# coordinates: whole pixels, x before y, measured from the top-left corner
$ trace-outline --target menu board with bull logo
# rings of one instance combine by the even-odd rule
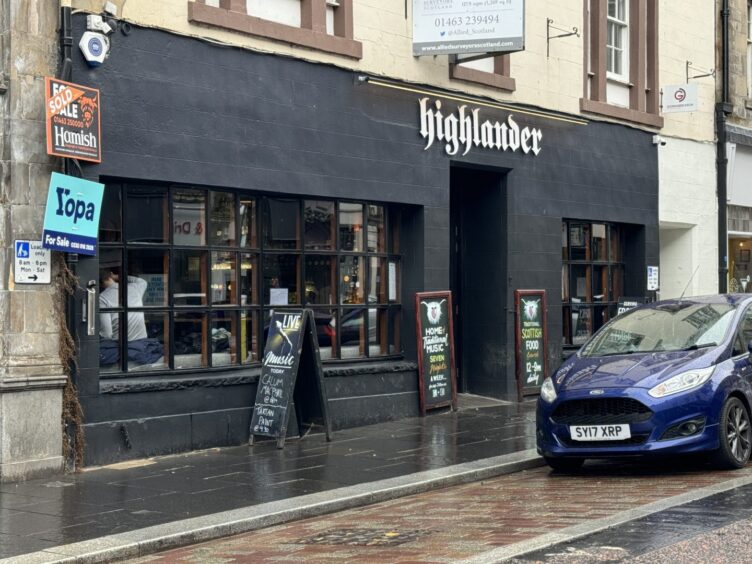
[[[419,364],[420,411],[424,416],[427,409],[450,406],[456,410],[456,382],[451,291],[423,292],[416,294],[416,318]]]
[[[545,290],[516,290],[514,294],[515,306],[515,326],[516,372],[518,384],[518,393],[520,400],[524,395],[537,394],[547,374],[547,335]]]
[[[295,406],[298,428],[302,429],[304,414],[310,406],[304,405],[317,395],[320,403],[315,408],[315,414],[323,419],[327,440],[330,440],[330,427],[328,418],[326,394],[313,316],[311,310],[279,310],[271,313],[262,365],[250,427],[250,444],[253,444],[255,435],[275,437],[279,449],[284,446],[290,414],[291,404]],[[299,391],[304,387],[304,394]]]

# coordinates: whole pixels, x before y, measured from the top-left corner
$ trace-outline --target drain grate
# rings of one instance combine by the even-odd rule
[[[395,546],[414,541],[420,537],[430,533],[430,531],[420,530],[415,530],[371,529],[338,529],[328,531],[297,541],[296,544],[317,545],[375,546]]]

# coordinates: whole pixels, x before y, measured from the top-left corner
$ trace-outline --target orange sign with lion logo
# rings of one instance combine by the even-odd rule
[[[57,156],[101,163],[100,94],[98,90],[46,76],[45,81],[47,149],[48,154]]]

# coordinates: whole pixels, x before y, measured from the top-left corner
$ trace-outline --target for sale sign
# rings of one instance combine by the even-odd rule
[[[100,102],[100,95],[98,90],[52,78],[46,76],[45,81],[47,153],[51,155],[101,163]]]
[[[99,218],[104,189],[103,184],[52,172],[44,220],[42,246],[47,249],[71,253],[77,253],[94,256],[97,252]]]

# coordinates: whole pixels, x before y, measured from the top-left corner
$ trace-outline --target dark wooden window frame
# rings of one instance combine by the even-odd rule
[[[607,102],[606,44],[607,38],[607,0],[584,0],[584,62],[583,79],[584,91],[580,103],[580,111],[632,122],[657,128],[663,128],[663,118],[659,115],[658,40],[658,15],[659,11],[658,0],[631,0],[629,4],[629,107],[616,106]]]
[[[619,250],[622,255],[621,260],[615,259],[612,255],[612,228],[620,233],[619,240],[623,241],[623,229],[619,224],[602,221],[565,219],[562,223],[566,230],[567,244],[567,258],[563,260],[563,266],[566,270],[567,279],[571,281],[571,267],[575,266],[596,267],[604,267],[608,269],[608,285],[609,299],[600,301],[593,300],[578,302],[573,302],[571,296],[573,291],[570,284],[568,299],[562,299],[562,313],[569,311],[570,317],[572,307],[578,307],[588,309],[592,312],[597,307],[605,307],[608,312],[608,320],[615,315],[618,301],[622,296],[613,296],[615,284],[614,271],[620,267],[623,277],[620,284],[622,293],[626,276],[626,268],[623,258],[623,247]],[[571,253],[572,244],[570,238],[570,227],[576,225],[587,225],[591,226],[590,237],[592,241],[592,228],[593,224],[606,225],[606,240],[607,256],[605,260],[589,257],[585,259],[571,259]],[[562,323],[564,341],[563,346],[569,348],[582,346],[573,343],[574,333],[574,328],[570,326],[570,320],[565,319],[563,314]],[[592,272],[586,283],[592,293]],[[591,316],[591,336],[594,318]],[[591,242],[586,242],[587,247],[590,248]]]
[[[204,0],[190,0],[188,4],[188,22],[221,28],[233,31],[357,59],[362,59],[362,43],[353,39],[353,0],[339,0],[339,5],[334,12],[334,35],[328,34],[326,28],[326,0],[301,0],[301,27],[295,27],[267,20],[248,14],[245,0],[220,0],[220,7],[206,5]]]
[[[170,268],[166,290],[168,298],[166,305],[132,308],[123,297],[118,307],[105,308],[97,312],[120,314],[124,320],[130,311],[166,314],[170,328],[165,346],[165,369],[128,371],[125,350],[127,339],[120,339],[120,371],[101,372],[101,378],[125,378],[157,375],[164,376],[193,372],[240,370],[259,365],[259,360],[244,364],[238,362],[213,366],[211,343],[206,332],[202,344],[202,354],[208,355],[206,367],[178,369],[174,367],[174,318],[176,314],[191,313],[204,314],[208,323],[212,312],[227,311],[234,313],[239,324],[242,312],[255,317],[257,341],[256,359],[262,353],[264,344],[264,317],[275,307],[265,303],[266,290],[263,278],[263,260],[265,256],[280,255],[293,255],[299,258],[298,300],[286,307],[307,307],[317,311],[336,311],[337,342],[333,347],[334,356],[326,363],[368,362],[402,359],[401,327],[395,327],[395,339],[399,346],[398,351],[371,355],[369,337],[371,331],[369,310],[386,311],[388,320],[394,314],[398,319],[402,316],[401,289],[402,263],[401,249],[394,248],[399,244],[399,226],[394,224],[398,209],[387,203],[371,201],[334,199],[325,197],[305,197],[289,195],[252,193],[242,191],[195,186],[147,184],[165,191],[167,198],[167,227],[173,228],[173,198],[176,191],[187,189],[200,191],[205,195],[204,224],[208,228],[210,191],[234,195],[235,241],[233,245],[210,244],[208,237],[202,246],[174,244],[173,233],[162,243],[136,243],[128,241],[126,199],[129,187],[148,186],[136,181],[121,180],[107,183],[107,189],[120,190],[121,236],[119,241],[99,243],[102,250],[118,250],[122,258],[122,267],[127,271],[128,252],[143,250],[165,251]],[[240,278],[240,265],[244,254],[254,255],[256,262],[254,279],[256,302],[244,306],[239,298],[232,304],[214,304],[211,300],[211,292],[207,289],[206,305],[175,305],[172,300],[174,283],[172,269],[175,251],[205,251],[207,259],[202,267],[206,283],[211,284],[211,255],[212,251],[234,253],[237,258],[236,284]],[[263,240],[262,200],[277,198],[289,199],[297,201],[300,224],[299,248],[286,250],[267,248]],[[307,250],[304,229],[304,204],[306,200],[330,201],[335,204],[335,234],[334,248],[327,250]],[[306,275],[305,257],[332,256],[336,263],[335,304],[309,304],[303,299]],[[339,259],[345,256],[361,257],[364,262],[364,298],[361,304],[341,304],[339,285]],[[340,249],[339,234],[339,208],[340,203],[355,203],[363,206],[364,249],[360,251],[348,251]],[[362,330],[365,337],[365,350],[364,355],[342,358],[341,321],[346,312],[362,309],[365,315]],[[240,237],[241,221],[240,202],[243,196],[255,199],[255,246],[242,247]],[[384,211],[384,250],[368,251],[369,205],[380,206]],[[369,302],[371,258],[383,259],[386,270],[384,275],[385,301]],[[389,262],[397,263],[397,300],[388,300]],[[235,349],[239,351],[242,347],[239,330],[233,337]],[[387,347],[392,344],[387,334]]]
[[[494,72],[487,72],[450,62],[449,69],[449,78],[452,79],[480,84],[511,92],[515,91],[516,87],[516,80],[510,76],[510,54],[494,55]]]

